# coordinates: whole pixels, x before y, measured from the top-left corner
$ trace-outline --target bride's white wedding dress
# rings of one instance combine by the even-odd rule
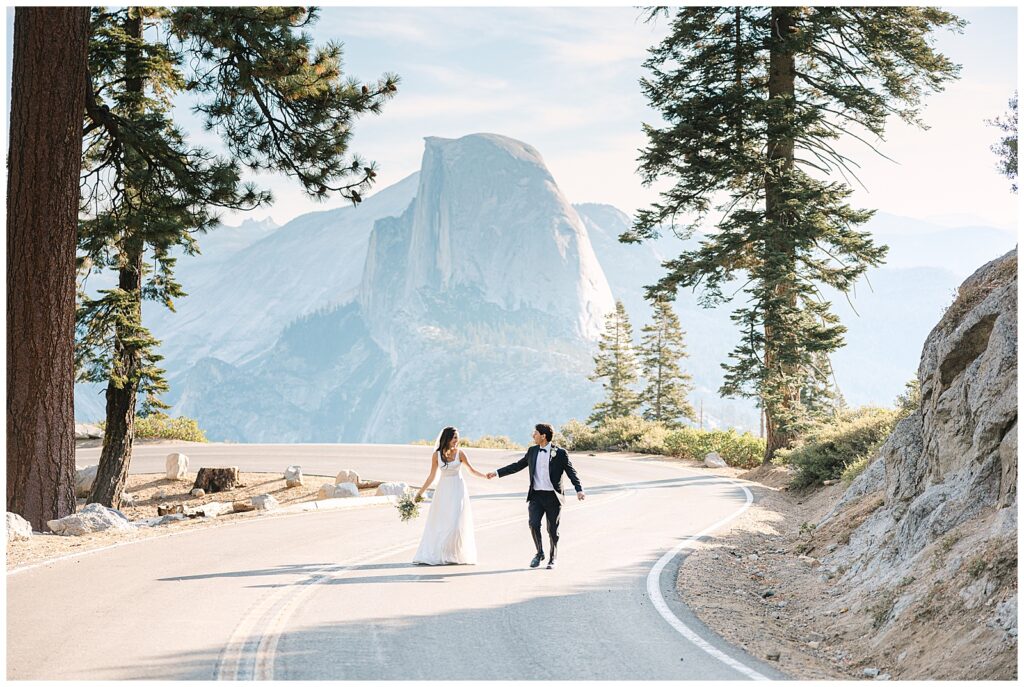
[[[413,559],[414,563],[434,565],[449,564],[476,564],[477,558],[472,511],[467,486],[462,474],[462,461],[458,458],[446,465],[439,459],[438,472],[438,482],[429,509],[420,545]]]

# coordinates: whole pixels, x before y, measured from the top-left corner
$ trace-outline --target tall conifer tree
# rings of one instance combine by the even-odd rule
[[[88,62],[82,180],[83,200],[79,230],[80,258],[86,269],[112,269],[118,272],[118,285],[83,300],[79,308],[77,361],[81,379],[106,383],[106,427],[99,469],[89,501],[117,507],[128,471],[134,434],[137,395],[144,393],[144,412],[162,407],[158,396],[166,387],[156,341],[142,323],[142,300],[154,300],[173,310],[174,299],[186,294],[174,276],[173,247],[181,247],[188,256],[198,252],[197,237],[216,226],[218,209],[247,210],[272,201],[269,193],[240,182],[243,170],[275,171],[293,177],[310,196],[321,199],[335,193],[357,203],[375,176],[374,166],[349,153],[354,118],[365,113],[376,113],[396,89],[397,77],[386,75],[375,83],[363,84],[342,76],[340,44],[315,49],[305,29],[316,19],[316,11],[298,7],[127,7],[93,10]],[[227,152],[219,156],[191,144],[172,118],[172,99],[183,92],[193,95],[206,127],[221,137]]]
[[[616,301],[616,309],[606,316],[605,329],[598,344],[599,350],[594,359],[596,372],[589,378],[593,381],[604,380],[602,384],[606,395],[604,400],[596,404],[587,423],[598,426],[610,419],[631,415],[639,409],[641,402],[639,394],[633,388],[638,380],[638,370],[633,344],[632,329],[622,301]]]
[[[73,400],[74,380],[75,243],[79,190],[77,182],[82,148],[82,112],[85,89],[85,63],[89,34],[89,10],[85,7],[17,7],[14,21],[7,191],[7,402],[6,483],[7,511],[24,516],[36,531],[45,531],[47,521],[67,516],[75,510],[74,479],[75,460]]]
[[[654,304],[653,322],[642,329],[642,338],[638,349],[646,387],[642,397],[646,406],[643,418],[677,427],[682,417],[696,422],[697,413],[686,397],[692,389],[692,379],[690,375],[682,373],[678,362],[687,355],[684,340],[684,334],[678,318],[667,300],[657,300]]]
[[[732,316],[742,336],[729,358],[721,394],[757,397],[765,409],[768,458],[790,443],[804,413],[798,393],[814,355],[840,348],[845,330],[819,291],[822,283],[846,293],[868,268],[882,263],[887,247],[875,245],[868,232],[857,229],[873,215],[846,203],[852,189],[835,177],[853,178],[855,163],[835,147],[839,137],[882,138],[889,114],[919,126],[922,95],[939,89],[958,74],[958,67],[932,48],[931,33],[940,27],[959,31],[964,23],[949,12],[923,7],[684,7],[675,11],[668,37],[651,49],[641,89],[666,123],[661,127],[644,125],[649,144],[641,151],[639,172],[645,185],[670,179],[673,183],[651,207],[640,211],[622,241],[632,242],[656,237],[667,227],[687,238],[715,212],[714,227],[696,247],[665,263],[667,274],[647,290],[650,298],[672,298],[680,287],[701,289],[703,304],[710,307],[729,301],[742,290],[744,297]]]

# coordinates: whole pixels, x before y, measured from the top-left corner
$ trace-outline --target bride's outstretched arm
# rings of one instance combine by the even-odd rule
[[[437,451],[432,454],[431,463],[431,467],[429,475],[422,487],[419,490],[416,495],[417,500],[421,498],[423,493],[433,482],[436,475],[438,463]]]
[[[473,467],[470,463],[466,454],[460,451],[461,455],[461,459],[471,473],[476,476],[483,478],[487,478],[486,474],[480,472]]]

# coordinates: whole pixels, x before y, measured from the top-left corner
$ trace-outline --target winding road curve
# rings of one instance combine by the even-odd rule
[[[573,459],[588,496],[586,502],[568,501],[562,517],[559,568],[529,570],[532,546],[526,527],[525,472],[492,481],[470,479],[480,563],[475,566],[423,567],[410,564],[424,519],[402,524],[392,506],[257,517],[231,525],[132,543],[7,575],[7,679],[424,679],[428,680],[579,679],[786,679],[777,669],[731,646],[704,627],[677,598],[673,583],[688,544],[727,522],[750,504],[750,492],[739,482],[658,459],[577,455]],[[391,445],[213,445],[137,447],[132,472],[161,472],[166,453],[181,449],[191,457],[191,466],[236,465],[243,470],[276,472],[295,462],[308,474],[333,474],[341,468],[355,469],[366,478],[422,482],[428,470],[429,448]],[[468,449],[475,468],[486,472],[516,460],[522,452]],[[99,449],[79,450],[78,465],[95,464]]]

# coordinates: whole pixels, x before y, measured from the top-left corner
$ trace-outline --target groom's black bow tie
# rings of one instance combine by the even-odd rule
[[[539,451],[542,452],[546,452],[549,450],[546,448],[539,448]]]

